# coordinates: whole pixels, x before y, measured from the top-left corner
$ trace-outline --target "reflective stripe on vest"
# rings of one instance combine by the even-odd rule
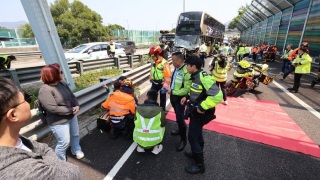
[[[164,59],[160,62],[162,63],[160,63],[156,66],[158,67],[152,66],[151,71],[151,76],[152,80],[162,80],[164,79],[164,75],[163,71],[164,69],[164,65],[167,61]]]
[[[138,111],[136,113],[137,120],[136,118],[135,123],[135,127],[133,135],[133,140],[138,144],[143,147],[150,147],[154,146],[158,144],[162,141],[164,134],[164,127],[161,127],[161,112],[156,115],[155,117],[149,118],[145,118],[140,115]],[[147,122],[148,124],[145,123]]]
[[[224,68],[220,67],[218,63],[218,61],[215,62],[215,67],[212,71],[212,73],[213,77],[217,80],[215,81],[221,82],[226,81],[227,77],[227,66]]]

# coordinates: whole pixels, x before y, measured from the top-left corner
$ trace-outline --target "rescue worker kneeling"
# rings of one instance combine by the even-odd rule
[[[112,128],[110,132],[111,136],[111,138],[115,139],[121,135],[123,129],[125,133],[125,134],[128,138],[132,138],[132,135],[134,127],[134,123],[135,105],[135,101],[133,96],[126,91],[131,88],[132,90],[132,82],[129,80],[125,80],[123,81],[128,83],[126,83],[121,84],[120,90],[117,90],[111,94],[110,95],[108,99],[103,103],[102,102],[102,107],[110,111],[110,119],[112,123]]]
[[[147,100],[145,100],[144,104],[139,105],[138,104],[134,123],[135,127],[133,135],[133,140],[138,144],[137,149],[138,152],[145,152],[145,149],[149,149],[153,148],[152,153],[157,154],[162,151],[163,147],[161,143],[163,139],[165,131],[165,119],[164,112],[157,102],[157,98],[158,94],[156,90],[150,90],[147,94]]]

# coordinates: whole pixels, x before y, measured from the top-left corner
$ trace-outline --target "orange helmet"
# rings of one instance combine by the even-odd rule
[[[133,82],[129,79],[125,79],[124,81],[123,79],[122,86],[124,86],[132,88],[133,86]]]
[[[153,46],[150,48],[149,55],[160,55],[162,52],[162,48],[159,46]]]

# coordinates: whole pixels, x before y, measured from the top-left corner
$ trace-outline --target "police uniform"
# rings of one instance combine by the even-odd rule
[[[170,133],[173,135],[180,135],[181,140],[177,146],[176,149],[178,151],[182,151],[186,145],[187,140],[186,135],[186,124],[184,120],[184,114],[185,106],[180,103],[181,99],[187,95],[190,89],[191,82],[190,77],[191,76],[187,71],[185,63],[183,66],[179,68],[175,68],[175,69],[172,75],[170,89],[171,87],[170,101],[175,112],[176,117],[176,121],[179,129]]]
[[[203,154],[204,142],[202,131],[203,126],[215,118],[215,106],[222,101],[222,93],[220,89],[216,86],[215,81],[212,76],[209,75],[205,72],[199,69],[191,75],[192,82],[189,95],[187,97],[189,100],[187,113],[189,113],[190,121],[189,127],[188,138],[191,148],[191,153],[184,152],[186,156],[194,158],[196,164],[185,168],[186,171],[191,174],[199,173],[203,173],[205,171]],[[197,63],[201,60],[198,58],[191,58],[186,60],[186,64],[193,63]],[[203,113],[202,115],[196,111],[198,107]]]

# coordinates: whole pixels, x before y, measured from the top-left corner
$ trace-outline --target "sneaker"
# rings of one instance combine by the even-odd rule
[[[162,151],[163,147],[163,146],[164,145],[161,144],[157,145],[153,148],[152,153],[156,155],[160,153]]]
[[[136,152],[142,153],[140,152],[145,152],[145,150],[141,147],[138,145],[136,150],[138,151]]]
[[[77,153],[75,154],[77,155],[75,155],[77,159],[82,159],[84,157],[84,153],[82,151]]]
[[[224,105],[228,105],[228,101],[224,101],[223,103]]]

